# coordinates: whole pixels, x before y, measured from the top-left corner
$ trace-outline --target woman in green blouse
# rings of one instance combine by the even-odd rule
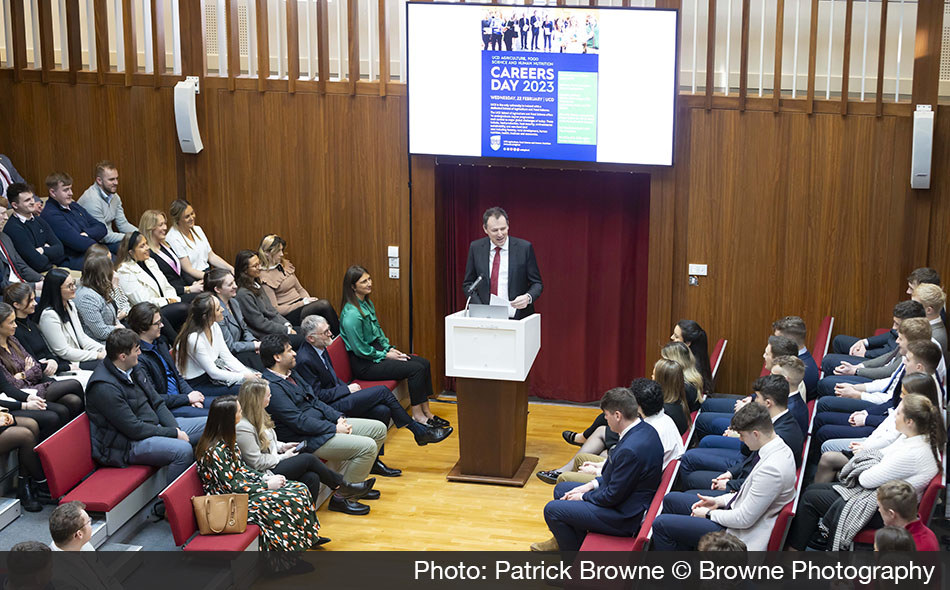
[[[433,395],[431,372],[429,361],[417,355],[408,355],[394,348],[383,332],[377,319],[375,308],[369,296],[372,291],[372,279],[364,268],[354,265],[347,270],[344,278],[340,320],[340,334],[350,355],[351,367],[355,377],[364,380],[408,380],[412,414],[415,421],[435,427],[448,427],[450,422],[433,414],[429,407],[428,398]]]

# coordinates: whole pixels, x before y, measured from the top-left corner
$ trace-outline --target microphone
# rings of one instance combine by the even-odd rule
[[[466,293],[469,297],[473,294],[483,279],[483,275],[479,275],[477,278],[467,290]]]

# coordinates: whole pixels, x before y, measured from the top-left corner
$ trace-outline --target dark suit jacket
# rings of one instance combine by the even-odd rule
[[[297,364],[296,369],[306,381],[314,390],[321,401],[331,405],[350,394],[347,384],[330,373],[320,358],[316,349],[309,342],[303,344],[297,352]]]
[[[235,297],[231,299],[228,306],[219,298],[217,299],[222,309],[223,321],[219,323],[228,349],[233,353],[254,352],[255,348],[254,344],[255,338],[244,320],[242,309]]]
[[[152,385],[156,392],[163,397],[167,407],[171,409],[189,405],[187,395],[194,390],[186,380],[182,377],[170,355],[169,350],[163,339],[160,338],[154,342],[151,350],[147,351],[142,346],[142,352],[139,358],[139,368]],[[178,388],[178,395],[168,394],[168,382],[163,364],[159,357],[161,357],[172,371]]]
[[[12,239],[6,234],[0,232],[0,239],[7,254],[10,257],[9,262],[4,256],[0,256],[0,292],[9,285],[10,279],[10,262],[23,281],[30,283],[37,283],[43,280],[43,276],[29,266],[21,257],[15,247]]]
[[[39,272],[46,272],[53,266],[62,262],[65,257],[64,245],[55,234],[47,221],[38,216],[26,225],[15,215],[11,215],[2,231],[11,238],[19,254],[31,268]],[[43,253],[37,252],[36,248],[43,248]]]
[[[783,440],[792,452],[795,460],[796,468],[801,466],[804,443],[804,436],[795,418],[787,412],[772,423],[776,433]],[[732,479],[726,483],[727,492],[737,492],[757,462],[758,452],[753,453],[744,443],[741,448],[744,458],[731,466],[728,470],[732,475]]]
[[[629,430],[611,451],[598,480],[599,487],[584,494],[583,500],[608,510],[597,510],[597,516],[610,525],[621,530],[635,530],[652,501],[662,477],[663,446],[655,429],[641,420],[639,424]]]
[[[68,210],[64,208],[51,197],[47,202],[41,214],[41,218],[46,220],[55,234],[63,243],[66,257],[65,265],[75,269],[81,269],[86,250],[91,246],[99,242],[106,236],[107,230],[106,226],[94,218],[77,202],[73,202]],[[81,235],[84,231],[86,236]]]
[[[529,293],[533,301],[527,308],[517,311],[514,318],[521,319],[534,313],[534,304],[541,295],[543,288],[542,280],[532,245],[528,241],[509,236],[508,273],[508,299],[512,300],[518,296]],[[479,275],[483,278],[472,297],[472,303],[490,304],[490,282],[491,270],[489,266],[491,243],[487,236],[478,240],[473,241],[470,245],[463,284],[463,294],[473,284]]]
[[[806,393],[809,398],[813,397],[817,394],[816,390],[818,381],[820,376],[820,371],[818,366],[811,353],[806,349],[804,353],[799,354],[798,358],[804,362],[805,368],[804,382],[806,387]]]
[[[297,384],[294,384],[271,371],[267,370],[262,375],[270,384],[272,395],[268,410],[275,423],[275,430],[279,440],[303,440],[307,443],[306,452],[313,452],[322,446],[336,434],[336,422],[343,414],[318,399],[312,389],[298,372],[292,371],[291,376]]]

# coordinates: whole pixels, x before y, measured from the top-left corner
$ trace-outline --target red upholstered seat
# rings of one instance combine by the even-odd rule
[[[36,451],[43,465],[52,498],[59,498],[65,495],[87,475],[96,469],[91,453],[90,426],[87,415],[83,413],[64,426],[36,447]]]
[[[141,465],[131,465],[125,468],[100,468],[73,489],[62,498],[61,503],[78,500],[84,503],[89,510],[96,512],[109,512],[134,490],[142,484],[158,470],[154,467]]]
[[[359,384],[363,389],[375,386],[381,385],[392,391],[397,387],[397,381],[393,380],[381,381],[366,381],[357,379],[352,382]]]
[[[158,495],[165,503],[166,517],[170,525],[175,543],[187,551],[243,551],[256,540],[260,533],[259,526],[252,524],[248,524],[246,531],[239,534],[196,536],[191,539],[198,529],[191,499],[192,497],[205,495],[197,473],[197,467],[194,464]]]

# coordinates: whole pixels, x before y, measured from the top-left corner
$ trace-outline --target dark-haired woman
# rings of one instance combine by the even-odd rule
[[[249,250],[242,250],[236,255],[235,264],[235,278],[238,288],[236,299],[240,306],[247,324],[251,331],[258,340],[269,334],[286,334],[295,350],[301,346],[304,340],[292,323],[278,312],[265,293],[260,281],[261,273],[261,262],[258,254]]]
[[[235,299],[237,288],[233,273],[225,269],[214,268],[205,273],[203,283],[204,291],[213,294],[218,300],[221,307],[223,320],[219,324],[227,346],[234,356],[245,365],[261,372],[265,369],[258,353],[260,346],[260,342],[251,331],[244,319],[243,310]]]
[[[57,356],[71,362],[99,361],[105,357],[105,347],[85,333],[73,301],[75,297],[77,283],[75,278],[64,269],[54,268],[47,273],[41,298],[37,309],[40,330],[51,351]]]
[[[386,337],[378,321],[374,305],[369,297],[372,291],[372,280],[368,272],[361,266],[351,266],[345,273],[342,291],[340,334],[349,352],[352,370],[356,378],[366,380],[408,380],[412,415],[417,422],[434,427],[448,427],[450,422],[433,414],[429,407],[428,399],[433,394],[431,373],[429,361],[419,356],[406,354],[396,349]]]
[[[120,321],[126,317],[131,306],[124,292],[118,287],[110,255],[93,255],[87,254],[82,271],[81,285],[76,292],[75,303],[81,323],[86,334],[103,345],[107,337],[116,327],[122,327]]]
[[[187,313],[188,305],[181,302],[176,292],[159,269],[151,254],[146,237],[137,230],[122,239],[116,259],[116,274],[118,278],[119,287],[124,291],[132,305],[143,301],[147,301],[159,306],[164,320],[163,337],[172,343],[177,335],[177,328],[181,326]]]
[[[262,532],[262,549],[269,551],[304,551],[329,540],[318,536],[319,524],[315,511],[314,501],[307,487],[303,483],[287,481],[283,475],[267,475],[248,467],[243,461],[240,449],[236,443],[236,426],[242,418],[241,409],[236,397],[228,395],[212,401],[204,431],[195,451],[199,475],[206,494],[248,494],[248,522],[258,525]]]
[[[683,342],[688,346],[695,359],[697,368],[703,379],[703,387],[701,392],[704,396],[713,393],[714,385],[709,356],[707,334],[696,321],[682,319],[675,324],[670,340],[674,342]]]
[[[260,282],[265,293],[278,312],[294,325],[301,325],[303,318],[312,315],[319,315],[326,319],[333,334],[339,334],[339,320],[336,312],[328,300],[309,296],[309,292],[302,286],[295,274],[295,268],[284,256],[286,242],[280,236],[272,234],[263,237],[259,250],[259,259],[262,265]]]
[[[174,345],[178,367],[182,375],[192,387],[202,392],[206,398],[224,394],[237,395],[240,383],[249,378],[260,376],[244,365],[233,356],[227,348],[218,323],[223,319],[220,305],[215,297],[209,293],[201,293],[192,302],[184,325],[179,333]]]
[[[4,302],[12,306],[15,311],[17,328],[15,336],[24,348],[43,365],[45,374],[49,376],[77,370],[81,368],[92,371],[100,361],[87,361],[83,363],[74,363],[53,354],[42,335],[39,326],[32,318],[37,307],[37,303],[32,286],[22,283],[12,283],[4,291]]]

